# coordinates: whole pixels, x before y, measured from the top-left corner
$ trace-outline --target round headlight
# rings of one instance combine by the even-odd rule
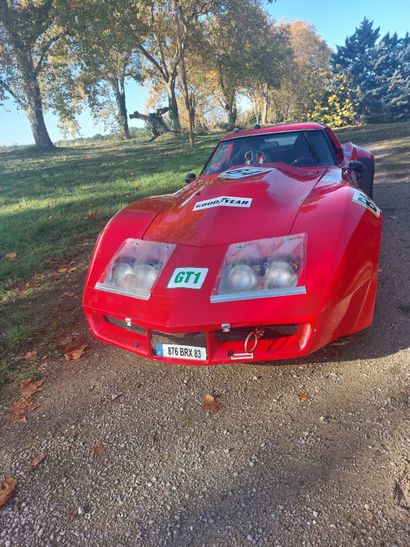
[[[252,290],[256,287],[257,281],[256,275],[253,269],[249,266],[245,264],[238,264],[232,268],[229,274],[229,279],[231,287],[235,290],[240,291]]]
[[[112,268],[111,277],[110,281],[117,286],[121,286],[125,278],[130,276],[133,272],[132,265],[128,262],[122,260],[117,262],[116,262]]]
[[[133,284],[140,289],[150,290],[155,282],[158,275],[158,270],[153,266],[149,264],[139,264],[134,269],[134,275],[135,279]]]
[[[296,285],[299,277],[298,272],[299,269],[296,261],[290,258],[279,258],[272,260],[272,261],[266,270],[265,277],[265,286],[269,289],[291,287]]]

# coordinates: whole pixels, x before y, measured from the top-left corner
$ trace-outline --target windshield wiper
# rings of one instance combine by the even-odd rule
[[[316,150],[313,145],[309,139],[306,134],[306,132],[303,132],[303,135],[307,143],[311,153],[316,162],[316,166],[317,165],[321,162],[320,161],[319,155],[318,155]]]

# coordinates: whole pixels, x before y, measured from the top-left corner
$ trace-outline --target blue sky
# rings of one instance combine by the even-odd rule
[[[291,20],[300,19],[314,24],[317,30],[332,48],[343,43],[346,36],[352,34],[355,28],[365,16],[374,21],[375,26],[379,26],[382,34],[395,31],[402,37],[410,28],[410,0],[346,0],[333,2],[329,0],[278,0],[267,8],[275,20],[287,19]],[[16,109],[12,101],[6,101],[4,105],[7,110],[0,106],[0,145],[29,144],[33,142],[29,125],[24,114]],[[143,110],[146,93],[143,88],[134,84],[129,84],[127,92],[128,111]],[[103,132],[102,127],[94,126],[92,118],[88,112],[84,112],[79,119],[82,136],[90,136],[98,132]],[[52,139],[57,140],[61,138],[57,126],[57,118],[49,111],[46,115],[46,122]],[[139,126],[139,122],[131,121],[131,125]]]

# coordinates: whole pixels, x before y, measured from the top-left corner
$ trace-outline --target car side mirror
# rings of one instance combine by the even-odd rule
[[[363,173],[364,169],[364,165],[361,161],[355,160],[351,161],[350,161],[348,165],[348,169],[355,172],[360,174]]]
[[[185,177],[185,184],[189,184],[193,182],[197,177],[195,173],[188,173]]]

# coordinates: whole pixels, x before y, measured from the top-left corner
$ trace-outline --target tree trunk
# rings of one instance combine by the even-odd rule
[[[268,114],[269,104],[268,99],[265,95],[263,98],[262,121],[263,126],[268,124]]]
[[[258,125],[260,122],[260,115],[259,108],[256,95],[254,92],[253,100],[253,104],[255,119],[255,121]]]
[[[232,130],[235,126],[238,112],[237,113],[236,97],[234,96],[226,103],[225,107],[228,117],[228,128]]]
[[[25,109],[26,114],[29,120],[36,148],[42,152],[51,151],[55,149],[55,147],[51,140],[46,127],[44,119],[43,108],[40,90],[35,76],[33,76],[27,84],[27,101],[28,103]]]
[[[152,136],[152,140],[156,139],[159,136],[169,131],[169,129],[162,117],[168,110],[166,106],[165,108],[161,108],[154,112],[147,114],[142,114],[136,111],[128,117],[132,119],[139,119],[144,121],[147,129],[148,129]]]
[[[117,115],[119,127],[122,134],[126,139],[130,139],[131,135],[129,130],[127,113],[125,91],[125,82],[124,78],[119,78],[121,79],[116,79],[111,82],[116,100],[118,112]]]
[[[175,78],[173,78],[166,84],[168,99],[168,109],[169,107],[168,113],[170,124],[170,128],[172,132],[179,133],[181,128],[179,118],[179,113],[175,90]]]
[[[185,48],[182,33],[182,28],[180,19],[179,6],[178,0],[174,0],[174,13],[177,32],[177,39],[179,56],[181,71],[181,76],[185,105],[189,119],[189,142],[191,146],[194,146],[194,131],[193,122],[194,114],[191,107],[191,104],[187,79],[185,59]]]

